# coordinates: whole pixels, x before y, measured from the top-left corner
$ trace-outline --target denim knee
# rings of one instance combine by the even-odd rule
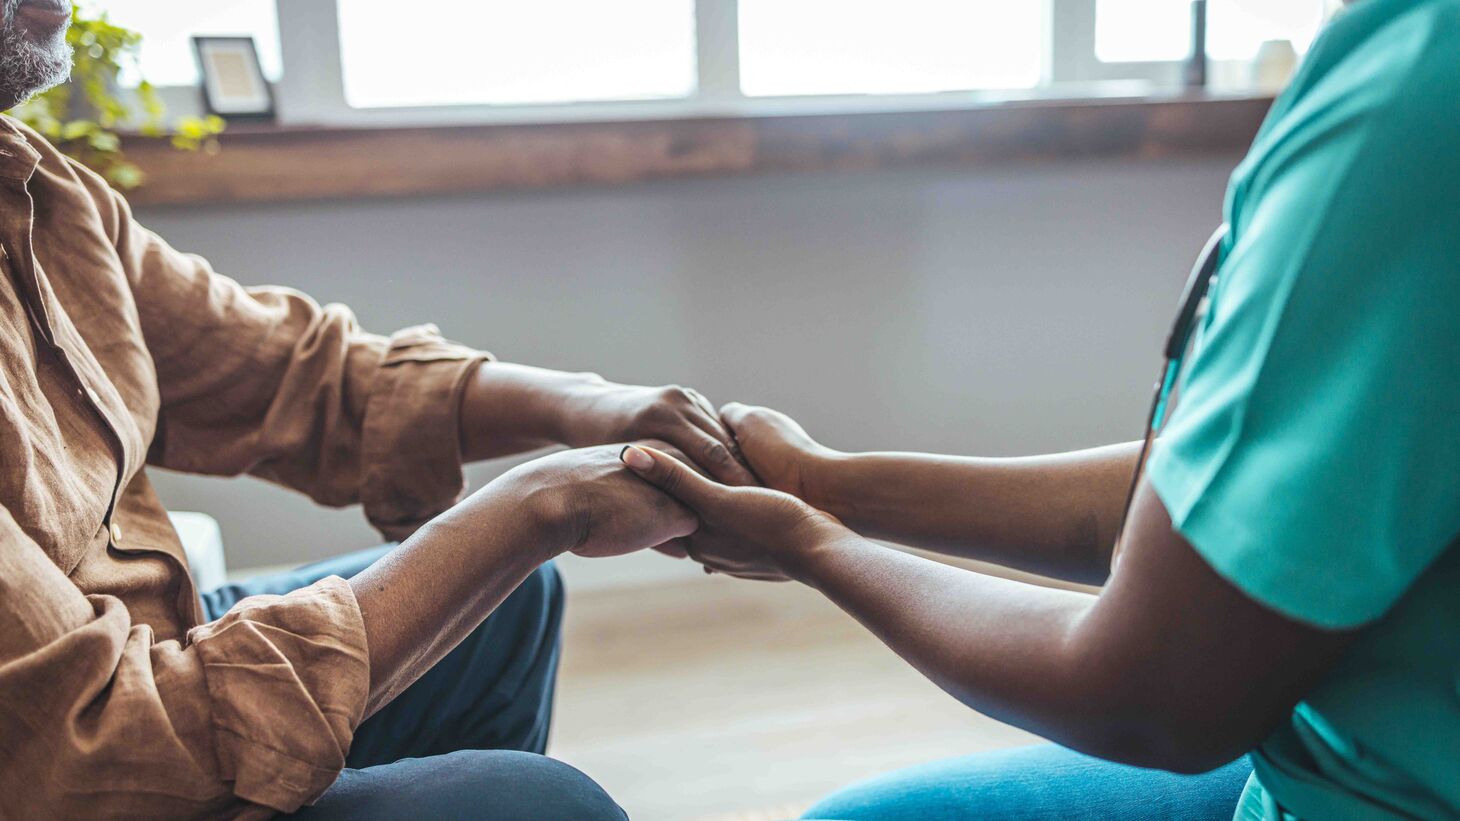
[[[469,751],[451,755],[465,759],[460,764],[471,768],[472,812],[462,817],[490,818],[494,821],[627,821],[627,816],[603,788],[584,773],[563,762],[537,754],[512,751]]]
[[[486,821],[627,821],[627,816],[597,783],[572,766],[540,755],[510,750],[465,750],[441,755],[407,759],[363,769],[345,770],[335,784],[312,806],[301,809],[294,817],[302,821],[393,821],[404,818],[441,819],[482,819]]]

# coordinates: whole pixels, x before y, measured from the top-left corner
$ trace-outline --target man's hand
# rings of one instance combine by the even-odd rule
[[[567,444],[579,446],[596,443],[657,439],[669,443],[716,479],[732,485],[757,485],[754,475],[737,459],[735,440],[710,403],[696,389],[677,386],[649,387],[621,385],[600,380],[600,384],[587,386],[571,393],[565,398]]]
[[[377,710],[438,661],[468,633],[538,565],[566,551],[593,556],[611,556],[655,546],[670,552],[674,542],[695,531],[698,521],[685,507],[628,472],[618,460],[619,447],[597,447],[556,453],[512,469],[425,525],[396,549],[350,580],[361,610],[369,646],[372,688],[368,712]]]
[[[762,487],[729,487],[706,479],[669,454],[647,446],[630,446],[623,450],[622,461],[644,480],[689,508],[699,519],[698,529],[682,542],[690,557],[716,571],[743,578],[770,581],[784,581],[798,577],[797,566],[811,552],[838,539],[856,536],[831,516],[786,493]]]
[[[698,528],[695,516],[672,497],[645,484],[626,471],[618,455],[627,446],[613,445],[577,449],[551,454],[518,467],[499,479],[515,498],[520,499],[529,516],[543,524],[547,542],[555,552],[569,551],[589,558],[621,555],[647,548],[659,548],[674,555],[684,555],[674,544]],[[656,445],[677,451],[658,441]]]
[[[469,381],[462,398],[462,451],[467,460],[491,458],[556,444],[580,447],[648,439],[665,441],[722,482],[739,486],[756,483],[753,475],[736,459],[734,439],[709,402],[695,390],[678,386],[646,387],[611,383],[594,374],[567,373],[507,363],[489,362],[480,366]]]

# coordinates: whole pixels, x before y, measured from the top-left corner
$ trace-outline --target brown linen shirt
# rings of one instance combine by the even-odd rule
[[[450,505],[462,491],[457,412],[466,376],[486,355],[444,342],[431,326],[402,331],[389,339],[361,332],[349,311],[279,288],[244,289],[194,256],[181,254],[133,220],[126,202],[97,177],[9,118],[0,118],[0,573],[0,817],[253,817],[294,810],[322,793],[339,773],[369,692],[368,651],[359,609],[348,584],[335,576],[290,595],[247,598],[218,621],[202,625],[200,605],[176,534],[144,471],[144,464],[220,476],[250,473],[300,490],[328,506],[362,502],[368,518],[388,536],[400,537]]]

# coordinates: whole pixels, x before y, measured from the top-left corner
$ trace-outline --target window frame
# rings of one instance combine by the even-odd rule
[[[749,97],[740,92],[738,0],[695,0],[697,89],[691,96],[677,99],[519,105],[489,104],[355,108],[345,100],[337,0],[275,0],[283,77],[274,85],[278,126],[371,127],[553,123],[719,117],[736,117],[958,109],[1011,101],[1144,96],[1181,88],[1182,62],[1104,63],[1095,56],[1095,0],[1024,0],[1043,3],[1048,23],[1043,55],[1044,81],[1033,89],[964,91],[912,94]],[[170,111],[196,114],[201,108],[195,86],[159,88]],[[1221,64],[1214,64],[1213,73],[1220,76]]]

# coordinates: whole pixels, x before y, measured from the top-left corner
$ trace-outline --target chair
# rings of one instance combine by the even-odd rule
[[[215,519],[207,514],[195,512],[169,512],[170,517],[180,537],[196,587],[200,592],[212,590],[226,582],[226,563],[220,527]]]

